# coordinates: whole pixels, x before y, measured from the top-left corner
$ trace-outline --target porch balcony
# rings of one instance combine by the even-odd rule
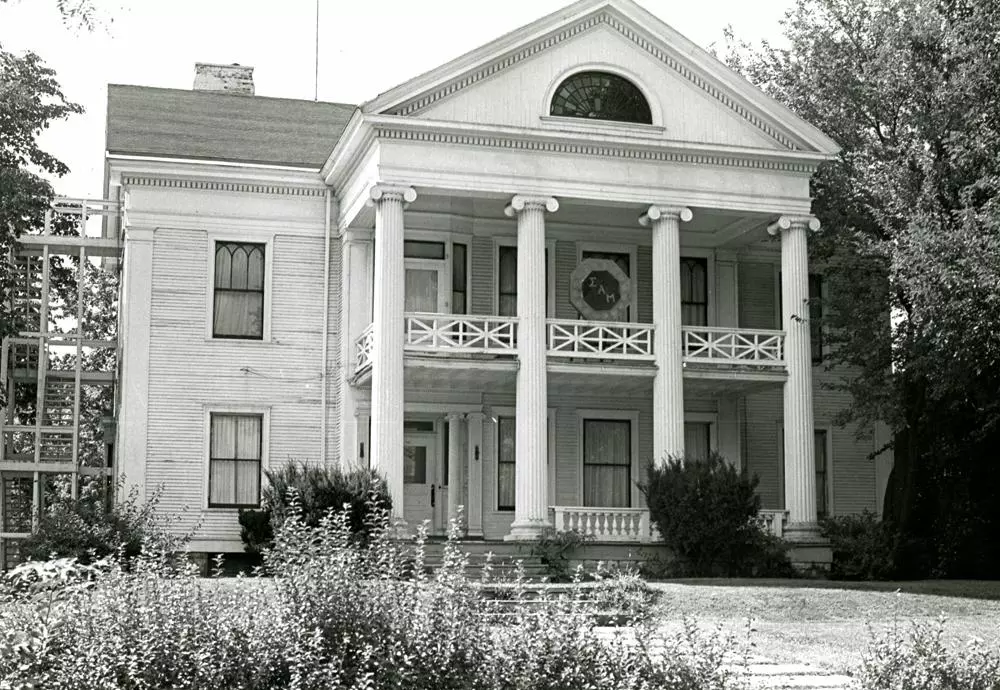
[[[648,543],[655,540],[655,527],[651,526],[649,510],[644,508],[615,508],[564,506],[551,506],[553,525],[557,531],[576,531],[598,542]],[[787,511],[772,509],[761,509],[758,514],[758,519],[762,527],[769,533],[779,538],[783,536],[785,524],[787,520]]]
[[[404,350],[407,355],[422,356],[452,357],[457,360],[515,358],[517,354],[518,323],[515,317],[418,313],[405,313],[404,318]],[[650,324],[562,319],[546,319],[547,356],[552,361],[648,366],[652,369],[654,362],[654,326]],[[771,330],[684,326],[682,330],[682,358],[686,367],[723,372],[785,372],[784,331]],[[356,357],[356,380],[363,378],[373,365],[373,327],[371,323],[355,341]]]

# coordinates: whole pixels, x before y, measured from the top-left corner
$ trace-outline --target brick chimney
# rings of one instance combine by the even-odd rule
[[[229,65],[202,63],[196,63],[195,70],[194,90],[211,91],[250,96],[254,96],[253,66],[242,66],[236,63]]]

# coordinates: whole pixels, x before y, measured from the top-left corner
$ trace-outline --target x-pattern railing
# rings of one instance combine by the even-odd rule
[[[640,324],[617,322],[603,322],[576,320],[561,320],[549,319],[548,324],[548,351],[550,355],[577,358],[653,360],[653,326],[648,324]]]
[[[359,372],[371,367],[373,359],[374,339],[374,324],[369,324],[356,341],[357,355],[357,366],[356,368]]]
[[[784,366],[784,332],[780,331],[700,327],[685,326],[683,330],[683,357],[686,362],[716,364],[768,366]]]
[[[517,319],[507,317],[425,314],[407,314],[405,318],[406,329],[405,349],[412,351],[427,351],[431,352],[446,351],[470,353],[501,353],[512,354],[516,351]]]

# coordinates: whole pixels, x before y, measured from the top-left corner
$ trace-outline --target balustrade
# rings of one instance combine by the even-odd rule
[[[649,511],[645,509],[562,506],[553,506],[555,530],[560,531],[576,531],[597,541],[618,542],[650,542],[650,528]]]
[[[784,332],[778,331],[684,326],[682,330],[683,336],[683,358],[685,362],[713,364],[767,366],[784,366]]]
[[[578,358],[616,359],[653,361],[653,326],[648,324],[639,324],[623,322],[604,322],[577,320],[566,320],[548,319],[548,352],[550,356]]]

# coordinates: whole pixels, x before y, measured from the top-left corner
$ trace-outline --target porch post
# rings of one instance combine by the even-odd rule
[[[403,521],[404,479],[403,471],[404,437],[403,417],[404,411],[404,330],[403,315],[404,293],[404,205],[416,199],[414,188],[379,184],[372,187],[370,197],[376,211],[375,228],[375,268],[371,413],[371,467],[385,476],[393,505],[392,513],[395,520]]]
[[[684,416],[681,314],[680,291],[680,222],[688,222],[693,216],[688,208],[653,205],[640,218],[640,224],[652,227],[652,248],[653,258],[652,275],[654,342],[654,357],[657,368],[653,385],[654,462],[663,463],[672,455],[684,457]]]
[[[483,538],[482,521],[482,488],[483,424],[485,416],[483,412],[472,412],[467,415],[468,439],[467,449],[468,459],[468,495],[466,508],[467,524],[467,536]]]
[[[459,507],[463,505],[462,486],[462,459],[460,449],[465,423],[465,414],[451,413],[447,415],[448,427],[448,492],[447,507],[449,526],[451,521],[459,517]]]
[[[810,324],[809,315],[807,232],[818,230],[821,223],[815,217],[782,217],[768,228],[768,233],[781,236],[782,272],[781,290],[782,304],[782,323],[785,334],[785,355],[788,377],[784,385],[784,460],[786,508],[790,514],[785,532],[790,541],[810,541],[819,539],[815,490],[815,463]]]
[[[344,366],[344,374],[340,381],[340,411],[342,425],[339,438],[340,444],[339,450],[340,466],[345,469],[352,469],[367,465],[358,454],[362,440],[367,444],[367,437],[362,437],[358,425],[358,391],[349,384],[349,378],[354,374],[357,364],[357,351],[355,341],[371,322],[371,244],[370,231],[347,229],[341,236],[341,289],[343,295],[350,295],[351,299],[344,299],[342,304],[344,331],[342,335],[340,356]]]
[[[516,216],[518,225],[517,264],[518,367],[516,389],[516,425],[515,516],[507,540],[535,540],[549,524],[547,501],[547,422],[545,212],[556,212],[560,204],[553,197],[532,197],[516,195],[504,211],[509,218]]]

